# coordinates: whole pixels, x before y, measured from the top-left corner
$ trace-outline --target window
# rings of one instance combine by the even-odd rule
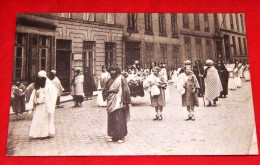
[[[145,20],[145,34],[148,34],[153,35],[152,19],[152,14],[144,14]]]
[[[24,47],[20,46],[16,46],[15,49],[15,79],[20,79],[22,78],[23,62]]]
[[[214,21],[215,33],[219,33],[219,28],[218,19],[218,15],[216,14],[214,14]]]
[[[184,36],[184,41],[185,51],[186,59],[192,60],[191,57],[191,42],[190,37],[186,36]]]
[[[204,14],[204,21],[205,27],[204,31],[207,32],[209,32],[209,23],[208,14],[206,14],[208,13]]]
[[[236,19],[236,23],[237,31],[240,31],[239,21],[238,16],[238,14],[235,14]]]
[[[223,28],[226,28],[226,18],[225,20],[226,14],[222,14],[222,22]]]
[[[179,53],[179,45],[173,45],[173,58],[175,67],[178,67],[180,62]]]
[[[189,28],[189,19],[188,14],[183,14],[183,28]]]
[[[46,72],[47,58],[47,48],[40,48],[40,59],[39,63],[40,61],[39,66],[40,70],[45,70]]]
[[[237,55],[236,45],[235,38],[236,37],[232,36],[232,41],[233,45],[234,55]]]
[[[162,59],[163,63],[167,63],[167,44],[160,44],[160,47],[162,55]]]
[[[113,43],[105,43],[105,65],[108,67],[106,68],[110,68],[112,65],[114,60],[115,54],[115,44]]]
[[[247,48],[246,40],[247,39],[243,38],[243,42],[244,46],[245,55],[248,55]]]
[[[174,38],[178,38],[178,31],[177,18],[177,14],[171,14],[171,20],[172,34],[173,39]]]
[[[83,19],[87,21],[95,21],[95,13],[84,13],[83,15]]]
[[[138,14],[132,13],[128,13],[128,26],[127,30],[128,32],[137,33],[138,32],[137,29],[137,20]]]
[[[199,14],[194,14],[194,29],[199,31],[200,29],[200,25]]]
[[[241,22],[241,26],[243,34],[245,32],[244,25],[243,15],[241,14],[240,13]]]
[[[152,60],[153,62],[154,58],[154,44],[152,43],[147,42],[145,43],[146,49],[146,56],[148,65],[150,63],[151,63]]]
[[[197,38],[199,37],[195,38],[196,42],[196,49],[197,55],[197,59],[203,60],[202,48],[201,39],[202,38]]]
[[[242,38],[238,37],[239,48],[240,54],[241,56],[243,54],[242,50],[241,39]]]
[[[61,17],[67,18],[71,18],[71,13],[61,13]]]
[[[233,15],[231,14],[229,14],[230,18],[230,24],[231,30],[234,30],[233,17]]]
[[[167,36],[166,33],[166,25],[165,18],[165,14],[158,14],[159,20],[159,35],[163,36]]]
[[[116,23],[115,22],[114,13],[106,13],[105,16],[105,23],[112,24]]]
[[[211,59],[212,53],[211,47],[211,43],[210,39],[206,39],[206,54],[208,59]]]
[[[86,70],[87,66],[92,73],[93,75],[94,73],[94,64],[95,48],[95,42],[91,41],[83,41],[83,58],[84,62],[83,60],[84,70],[85,68]]]

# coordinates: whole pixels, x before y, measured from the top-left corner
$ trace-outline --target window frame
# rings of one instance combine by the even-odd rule
[[[172,38],[178,38],[179,37],[178,34],[178,25],[177,14],[171,13],[171,24],[172,34]]]
[[[229,14],[230,20],[230,24],[231,30],[234,30],[234,26],[233,17],[232,13]]]
[[[234,53],[234,56],[238,55],[237,54],[236,41],[236,40],[235,36],[232,36],[232,45]]]
[[[191,37],[187,36],[184,36],[184,48],[186,60],[187,59],[191,61],[192,61],[191,48],[192,44],[191,46]]]
[[[204,13],[203,15],[204,17],[204,26],[205,24],[204,31],[206,32],[210,32],[209,24],[208,13]]]
[[[155,34],[153,32],[153,27],[152,14],[150,13],[146,13],[144,14],[145,24],[145,34],[151,35]],[[137,28],[136,29],[137,31]]]
[[[136,13],[128,13],[127,16],[127,23],[128,21],[127,26],[127,31],[130,33],[138,33],[137,26],[137,20],[138,14]]]
[[[115,14],[113,13],[106,13],[105,16],[105,23],[110,24],[115,24]],[[109,19],[110,17],[108,16],[112,16],[113,20],[112,18],[113,21],[110,22],[111,19]]]
[[[183,21],[183,28],[185,28],[189,29],[190,27],[189,19],[189,15],[187,13],[183,13],[182,15]]]
[[[158,16],[159,30],[159,36],[167,37],[166,26],[166,22],[165,13],[159,13]]]
[[[200,31],[200,21],[199,14],[194,14],[194,30],[199,31]]]
[[[95,13],[83,13],[83,20],[91,22],[95,22],[96,20],[96,14]],[[93,20],[90,20],[91,16],[87,16],[90,15],[92,15],[93,14]],[[87,19],[88,18],[90,19]]]

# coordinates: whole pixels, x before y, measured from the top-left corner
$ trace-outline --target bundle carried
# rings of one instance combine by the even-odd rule
[[[142,98],[144,95],[143,82],[141,77],[137,76],[134,76],[128,75],[127,79],[128,85],[130,89],[130,95],[133,97],[141,96]]]

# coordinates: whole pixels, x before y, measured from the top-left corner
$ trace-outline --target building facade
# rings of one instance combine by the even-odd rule
[[[74,75],[73,68],[80,67],[82,71],[89,67],[93,74],[96,81],[100,74],[102,65],[106,65],[108,69],[112,64],[117,63],[123,69],[133,64],[136,59],[140,61],[142,65],[150,66],[151,62],[159,62],[166,63],[168,69],[182,65],[182,61],[189,59],[194,63],[197,59],[201,60],[221,58],[225,61],[232,59],[247,59],[248,57],[244,14],[238,13],[219,14],[197,13],[192,14],[190,13],[50,13],[46,14],[21,14],[17,15],[17,20],[13,69],[13,80],[18,79],[23,79],[27,83],[31,83],[39,70],[46,70],[48,75],[53,68],[57,71],[57,74],[66,90],[69,91],[69,85]]]

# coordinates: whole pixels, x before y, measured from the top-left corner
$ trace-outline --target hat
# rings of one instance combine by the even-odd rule
[[[211,60],[209,59],[207,60],[206,61],[206,65],[211,66],[215,63]]]
[[[78,67],[77,67],[73,70],[77,71],[81,71],[82,70]]]
[[[56,71],[55,70],[51,70],[51,73],[56,74]]]
[[[184,63],[184,65],[191,65],[191,61],[189,60],[185,60]]]
[[[43,77],[47,78],[47,74],[46,71],[42,70],[38,72],[38,77]]]

